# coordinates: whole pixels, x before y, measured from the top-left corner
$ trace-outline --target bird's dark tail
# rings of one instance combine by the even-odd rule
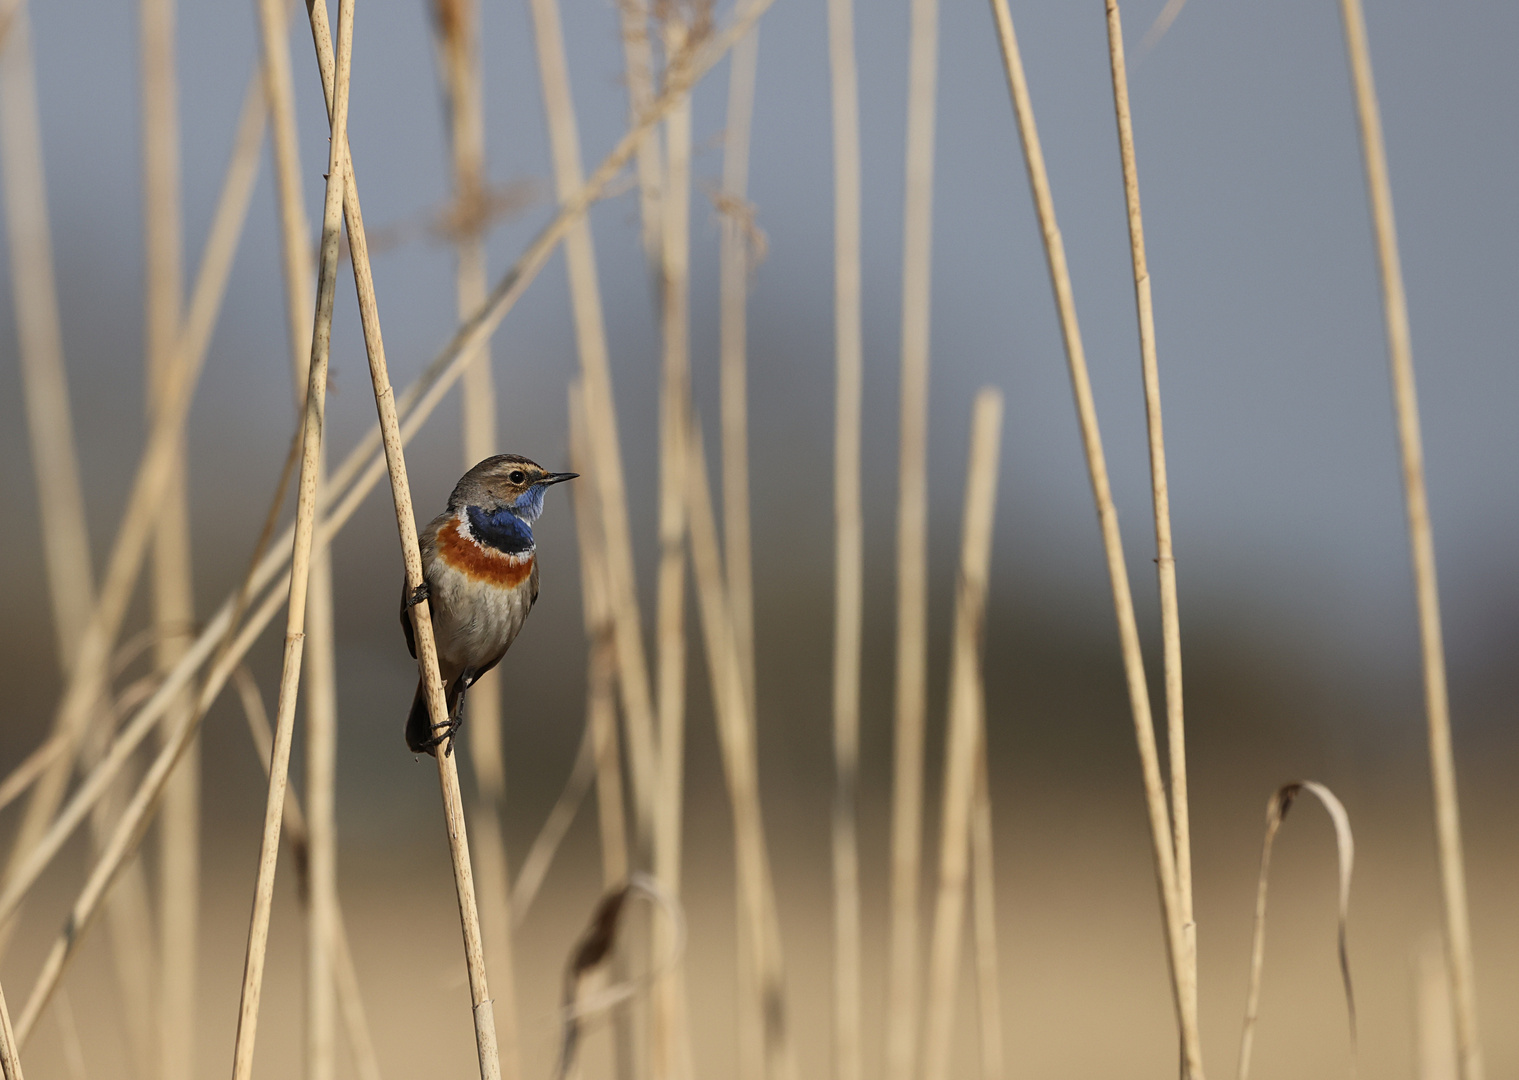
[[[407,721],[405,732],[406,742],[411,752],[434,754],[436,749],[432,724],[422,683],[420,678]],[[446,700],[449,714],[453,714],[462,686],[462,680],[454,680],[447,684]]]

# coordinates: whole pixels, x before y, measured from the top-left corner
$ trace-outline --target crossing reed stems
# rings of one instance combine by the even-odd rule
[[[565,257],[588,423],[592,470],[589,481],[598,487],[601,523],[605,534],[606,574],[617,649],[619,683],[627,732],[635,817],[640,847],[652,842],[655,782],[657,768],[654,711],[638,605],[626,492],[594,246],[589,223],[577,214],[564,227]],[[530,7],[558,198],[565,216],[582,186],[580,147],[557,0],[532,0]],[[667,89],[650,111],[644,112],[618,149],[627,148],[618,167],[651,140],[657,125],[650,120],[660,102],[670,103],[657,111],[660,119],[682,96]]]
[[[145,313],[144,323],[148,421],[166,396],[183,304],[182,232],[175,14],[174,0],[139,0],[140,27]],[[160,819],[158,1000],[157,1071],[167,1080],[188,1080],[194,1070],[199,871],[200,754],[196,743],[184,754],[169,783]],[[185,631],[194,619],[185,437],[178,441],[153,540],[151,588],[154,623],[159,630],[154,662],[159,672],[171,669],[186,647]],[[190,694],[183,694],[173,703],[160,728],[161,741],[170,737],[179,717],[194,705]],[[123,902],[134,890],[124,888],[137,874],[133,869],[109,901],[113,924],[132,909]],[[152,1006],[152,997],[139,987],[131,998]],[[115,940],[131,932],[133,919],[112,934]],[[141,919],[148,917],[144,893]],[[144,1006],[129,1006],[129,1014]]]
[[[63,740],[53,734],[27,756],[0,784],[0,810],[22,795],[64,748]]]
[[[98,597],[80,637],[64,695],[55,713],[54,728],[65,741],[66,749],[36,783],[13,842],[4,877],[4,895],[14,894],[27,866],[36,864],[36,849],[61,801],[86,725],[102,697],[108,676],[110,656],[152,536],[160,501],[168,489],[196,383],[201,371],[256,177],[264,117],[262,94],[255,76],[245,97],[234,143],[183,326],[177,341],[175,368],[166,384],[129,492]],[[0,945],[14,927],[10,906],[0,899]]]
[[[910,19],[904,223],[897,543],[897,620],[891,852],[891,926],[885,1074],[888,1080],[909,1080],[914,1074],[919,1015],[920,889],[927,648],[927,439],[930,332],[932,208],[938,24],[938,0],[912,0]]]
[[[862,348],[859,112],[852,0],[828,0],[834,176],[834,323],[836,376],[834,478],[835,555],[834,642],[832,684],[834,787],[831,817],[833,885],[833,1080],[862,1080],[861,935],[857,807],[863,602],[863,534],[861,488]]]
[[[474,835],[485,956],[494,991],[503,1074],[510,1080],[520,1074],[516,1008],[513,915],[501,815],[506,800],[500,674],[498,668],[481,677],[471,688],[468,738],[477,794],[469,810],[469,826]],[[483,302],[488,288],[485,240],[487,181],[479,39],[479,10],[474,0],[433,0],[434,27],[447,122],[457,235],[455,244],[457,312],[462,322]],[[490,345],[487,339],[465,369],[461,387],[461,446],[465,470],[497,452],[497,408]]]
[[[1107,561],[1146,800],[1158,888],[1160,892],[1173,997],[1182,1043],[1183,1075],[1191,1080],[1204,1078],[1194,999],[1185,986],[1190,961],[1185,928],[1181,914],[1167,802],[1158,758],[1142,656],[1117,517],[1111,493],[1069,275],[1022,62],[1006,0],[990,0],[1041,232],[1070,372],[1077,413]]]
[[[929,963],[922,1075],[927,1080],[947,1080],[950,1070],[957,982],[975,815],[978,762],[985,754],[985,701],[981,654],[984,632],[999,461],[1003,405],[1001,392],[986,387],[978,393],[973,410],[951,654],[951,668],[937,891]]]
[[[662,352],[659,413],[658,562],[656,589],[656,695],[658,738],[658,764],[653,856],[656,881],[669,896],[678,900],[681,892],[686,691],[685,498],[686,441],[690,406],[689,303],[691,108],[688,97],[674,106],[665,119],[665,182],[661,196],[662,226],[661,330]],[[651,1065],[654,1080],[673,1080],[692,1076],[684,994],[684,958],[673,964],[654,985],[652,998]],[[677,56],[685,49],[691,28],[673,5],[661,20],[666,57]],[[671,950],[668,922],[654,924],[654,950],[660,956]]]
[[[302,450],[283,661],[267,800],[241,994],[233,1067],[234,1080],[251,1078],[276,869],[301,668],[324,427],[326,387],[348,161],[346,133],[354,0],[340,2],[332,132],[322,229],[316,304],[302,431]],[[327,929],[321,914],[313,908],[313,921]]]
[[[1153,309],[1139,194],[1120,11],[1116,0],[1106,0],[1109,53],[1134,281],[1148,436],[1161,617],[1172,831],[1175,854],[1178,904],[1187,948],[1187,964],[1182,981],[1193,1012],[1197,1009],[1196,929],[1193,912],[1190,819],[1186,762],[1181,649],[1175,560],[1173,549]]]
[[[381,1080],[379,1065],[352,958],[341,908],[335,904],[332,917],[331,951],[335,993],[356,1071],[361,1080]],[[272,758],[273,737],[264,703],[255,681],[245,666],[239,664],[232,674],[254,747],[267,778]],[[282,841],[289,847],[300,880],[309,882],[309,854],[307,820],[296,793],[287,787],[283,813]],[[309,901],[309,888],[301,887],[298,891]]]
[[[12,918],[21,899],[156,722],[171,699],[213,654],[236,665],[277,610],[277,596],[288,584],[287,564],[295,530],[289,525],[256,561],[253,569],[205,625],[188,652],[120,731],[98,768],[87,777],[0,892],[0,923]],[[678,73],[677,90],[663,93],[638,127],[627,133],[584,185],[577,189],[496,285],[486,303],[453,336],[413,384],[396,398],[398,410],[406,412],[400,434],[403,444],[414,436],[459,376],[468,351],[496,328],[538,273],[573,221],[583,214],[630,159],[638,136],[657,121],[675,98],[709,70],[768,7],[772,0],[757,0],[744,15],[716,36]],[[331,475],[327,498],[331,508],[322,521],[314,543],[328,544],[388,470],[373,428]],[[227,648],[217,651],[237,613],[273,580],[273,590]],[[212,671],[201,698],[207,707],[229,674]],[[151,769],[137,794],[153,799]],[[246,147],[247,126],[240,128],[238,147]],[[244,125],[248,119],[251,98],[245,101]],[[166,745],[159,761],[173,749]]]
[[[1428,503],[1410,330],[1384,142],[1363,12],[1359,0],[1340,0],[1379,265],[1419,626],[1442,901],[1462,1080],[1483,1080],[1485,1070],[1478,1025],[1473,954],[1465,875],[1434,548]]]
[[[764,1053],[764,1075],[770,1080],[794,1080],[796,1073],[786,1022],[784,963],[774,885],[765,837],[759,785],[755,725],[751,716],[727,596],[700,427],[693,417],[685,440],[689,456],[686,470],[688,527],[693,571],[723,765],[732,808],[740,908],[748,925],[742,930],[756,946],[751,975],[758,984],[745,998],[760,1010]]]

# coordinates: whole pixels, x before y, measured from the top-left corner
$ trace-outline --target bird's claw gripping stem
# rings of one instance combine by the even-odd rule
[[[428,583],[424,580],[407,596],[407,608],[414,607],[430,598],[430,589]]]

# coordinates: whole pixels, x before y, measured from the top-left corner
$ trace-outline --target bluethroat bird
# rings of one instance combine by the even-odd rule
[[[461,724],[465,692],[477,679],[499,663],[521,629],[539,594],[539,573],[532,524],[542,513],[545,494],[549,486],[577,477],[576,473],[554,473],[519,455],[500,455],[484,460],[468,471],[455,486],[445,511],[419,532],[424,583],[408,595],[404,585],[400,616],[409,651],[416,658],[416,644],[409,608],[428,599],[449,712],[447,722],[435,729],[430,720],[423,684],[419,682],[406,727],[406,741],[411,751],[432,753],[444,742],[451,753],[453,736]]]

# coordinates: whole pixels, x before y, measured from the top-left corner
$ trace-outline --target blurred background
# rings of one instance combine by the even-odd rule
[[[1279,783],[1306,776],[1329,784],[1350,810],[1358,853],[1350,929],[1365,1076],[1415,1077],[1416,960],[1440,929],[1416,623],[1375,262],[1338,11],[1324,0],[1254,5],[1193,0],[1154,49],[1139,48],[1161,0],[1125,4],[1139,170],[1155,302],[1182,613],[1205,1053],[1218,1076],[1237,1049],[1264,801]],[[973,2],[941,9],[932,312],[929,838],[936,835],[949,625],[971,399],[983,383],[1004,389],[1007,408],[985,644],[1009,1073],[1013,1077],[1174,1076],[1175,1037],[1139,776],[1109,592],[1050,290],[989,9]],[[1518,210],[1511,182],[1519,163],[1518,7],[1493,0],[1429,5],[1390,0],[1367,10],[1407,283],[1440,579],[1483,1026],[1490,1076],[1519,1075],[1519,825],[1519,662]],[[749,313],[760,767],[788,963],[790,1024],[803,1076],[829,1071],[833,349],[831,139],[825,5],[779,0],[761,23],[750,189],[769,254],[753,274]],[[433,763],[406,753],[400,733],[416,676],[394,618],[401,566],[388,495],[377,490],[335,542],[340,727],[338,809],[342,898],[387,1076],[468,1075],[475,1060]],[[35,5],[32,26],[65,349],[96,565],[108,550],[144,435],[139,93],[133,4]],[[1017,4],[1014,9],[1075,288],[1154,688],[1161,673],[1144,418],[1103,4]],[[862,4],[857,16],[864,178],[866,629],[861,797],[868,1055],[878,1054],[885,966],[907,6]],[[373,259],[393,381],[405,387],[454,328],[453,251],[417,227],[446,206],[451,188],[429,13],[422,0],[374,0],[357,9],[350,134],[369,229],[401,237]],[[190,424],[196,610],[207,615],[241,577],[287,449],[292,416],[275,206],[267,155]],[[555,491],[538,530],[543,595],[506,663],[507,850],[515,868],[566,778],[583,722],[585,648],[571,501]],[[1334,948],[1334,845],[1322,813],[1304,805],[1279,840],[1256,1075],[1343,1076],[1349,1060]],[[207,717],[200,1069],[215,1074],[229,1056],[265,785],[233,701]],[[0,332],[0,554],[10,618],[0,624],[0,772],[38,744],[59,692],[15,346]],[[696,1074],[733,1075],[733,854],[701,648],[692,640],[685,879]],[[593,209],[646,624],[653,613],[660,331],[638,233],[635,191]],[[177,16],[187,268],[196,265],[258,41],[252,4],[183,4]],[[515,2],[481,4],[489,177],[536,193],[488,238],[496,275],[552,214],[552,175],[527,10]],[[566,388],[578,368],[561,255],[555,257],[494,338],[502,450],[567,469]],[[582,812],[518,940],[526,1076],[550,1075],[560,965],[600,888],[593,813]],[[704,193],[720,177],[726,61],[695,92],[692,328],[693,388],[716,456],[718,218]],[[608,0],[565,0],[563,16],[585,160],[597,162],[627,126],[618,12]],[[288,872],[278,891],[259,1060],[263,1075],[294,1075],[300,1052],[301,920]],[[98,930],[67,978],[92,1076],[128,1075],[106,950]],[[335,319],[328,438],[339,456],[374,422],[362,338],[345,269]],[[86,848],[79,841],[32,905],[2,974],[14,1009],[80,880]],[[441,408],[407,453],[419,518],[439,511],[461,469],[456,399]],[[308,212],[320,207],[328,136],[308,33],[298,19],[292,35]],[[36,1076],[68,1076],[54,1025],[43,1022],[27,1058]],[[967,973],[957,1069],[974,1074],[975,1025]],[[272,705],[280,648],[270,633],[252,656]],[[605,1037],[595,1036],[587,1075],[605,1075]],[[0,323],[13,328],[10,281],[0,291]]]

